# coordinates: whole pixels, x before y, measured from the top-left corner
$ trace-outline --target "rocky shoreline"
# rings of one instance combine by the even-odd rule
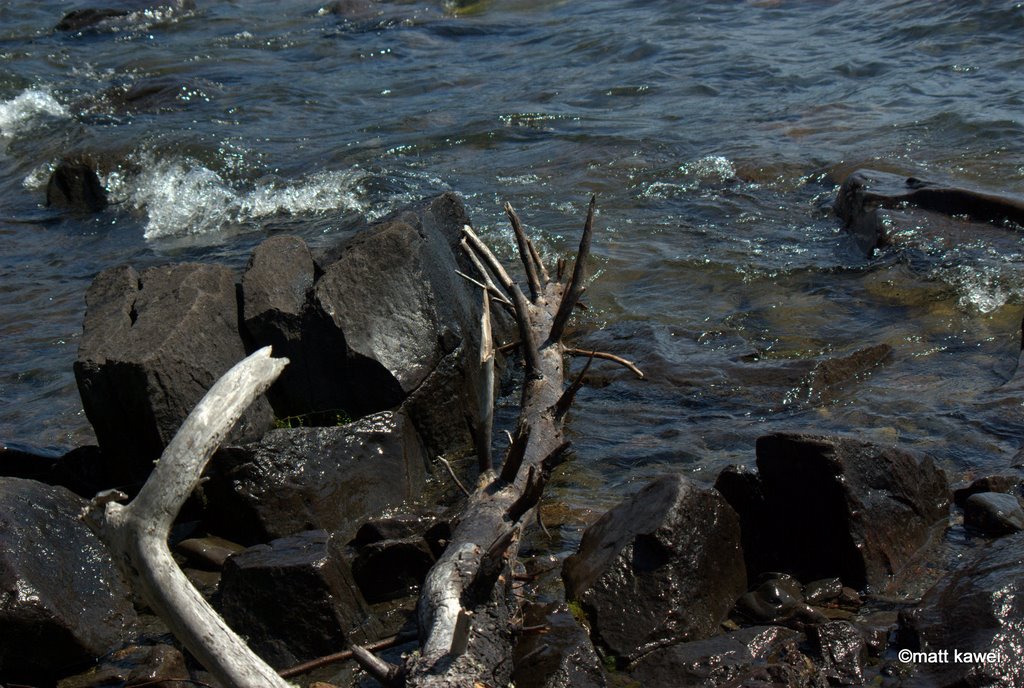
[[[40,686],[172,685],[175,680],[214,681],[176,646],[164,627],[127,589],[109,555],[79,517],[88,500],[103,489],[136,490],[191,408],[222,373],[244,355],[268,344],[293,363],[239,424],[171,533],[174,553],[192,580],[263,658],[280,671],[342,649],[400,635],[395,652],[414,650],[413,606],[418,585],[446,546],[459,505],[450,462],[465,483],[476,479],[460,458],[479,449],[473,431],[482,417],[478,367],[469,363],[479,348],[480,290],[457,275],[475,270],[458,246],[461,228],[470,222],[460,199],[449,193],[400,210],[320,256],[295,237],[274,236],[256,248],[243,275],[210,264],[182,264],[143,270],[117,266],[99,274],[91,286],[75,377],[100,446],[49,459],[4,449],[0,458],[0,654],[0,681]],[[1009,685],[1024,683],[1024,667],[1013,650],[1024,641],[1021,604],[1022,480],[1016,468],[954,487],[931,457],[811,431],[767,435],[756,442],[756,467],[729,467],[709,487],[675,474],[652,482],[588,527],[578,550],[558,568],[528,561],[522,592],[537,599],[516,629],[516,686]],[[920,180],[903,180],[914,193],[890,191],[899,181],[870,171],[852,173],[840,189],[837,212],[864,251],[899,237],[879,214],[923,210],[1005,224],[1010,201],[948,188],[940,207]],[[886,351],[867,351],[814,373],[841,380],[885,359]],[[292,679],[367,686],[372,679],[328,666]],[[515,342],[510,322],[498,320],[496,343]],[[951,527],[966,535],[957,542],[944,535]]]

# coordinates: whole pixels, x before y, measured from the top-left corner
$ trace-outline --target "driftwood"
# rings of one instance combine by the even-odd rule
[[[122,492],[110,491],[97,495],[82,516],[112,552],[122,572],[132,585],[196,659],[224,685],[239,688],[284,688],[290,685],[259,657],[231,630],[191,584],[173,559],[167,544],[170,528],[182,505],[200,481],[201,475],[210,457],[252,401],[265,391],[289,362],[285,358],[271,359],[269,346],[248,357],[228,371],[207,393],[187,418],[160,458],[139,494],[127,505],[116,503],[127,498]]]
[[[570,317],[584,289],[585,271],[593,231],[595,201],[592,197],[572,276],[562,283],[563,262],[553,281],[511,205],[504,206],[514,230],[529,292],[525,295],[493,254],[468,225],[464,229],[463,248],[480,271],[479,279],[468,278],[486,291],[480,362],[486,407],[492,407],[493,351],[486,312],[492,297],[513,313],[519,330],[519,343],[525,368],[519,422],[499,471],[492,467],[490,455],[490,413],[486,413],[478,433],[479,481],[455,527],[446,551],[430,571],[421,590],[418,612],[421,652],[401,666],[390,665],[367,652],[356,652],[356,660],[372,675],[387,686],[507,686],[512,672],[512,638],[518,607],[511,588],[514,563],[523,529],[535,519],[537,506],[552,468],[564,458],[569,446],[562,436],[563,419],[580,384],[579,379],[563,391],[565,379],[564,358],[570,354],[607,358],[635,367],[613,356],[570,349],[562,341]]]

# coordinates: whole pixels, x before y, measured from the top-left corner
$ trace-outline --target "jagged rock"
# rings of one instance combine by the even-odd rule
[[[664,476],[605,514],[584,533],[578,552],[565,561],[563,573],[568,599],[579,601],[592,625],[593,637],[613,655],[631,660],[657,646],[702,638],[714,634],[737,598],[746,590],[738,517],[717,492],[700,488],[682,476]]]
[[[1022,481],[1019,476],[1005,475],[991,475],[976,479],[969,484],[953,490],[953,500],[956,505],[963,508],[968,498],[975,493],[991,492],[1013,494],[1019,494],[1022,487]]]
[[[949,688],[965,686],[1024,686],[1024,666],[1018,649],[1024,645],[1024,560],[1020,557],[1024,547],[1024,532],[991,541],[980,548],[965,562],[945,576],[927,592],[917,607],[900,615],[900,647],[924,653],[945,653],[945,660],[917,663],[917,676],[900,685],[917,688]]]
[[[103,211],[109,205],[106,192],[92,164],[84,160],[61,160],[51,174],[47,185],[46,196],[46,205],[76,212],[93,213]]]
[[[155,645],[151,646],[132,646],[118,650],[105,657],[97,667],[85,673],[62,680],[57,684],[57,688],[103,688],[116,685],[135,686],[144,685],[148,688],[175,688],[185,683],[190,683],[191,678],[187,670],[184,657],[180,651],[170,645]]]
[[[52,682],[120,645],[129,636],[136,621],[128,591],[102,543],[79,518],[86,502],[65,489],[18,478],[0,478],[0,680],[40,685]]]
[[[821,666],[831,685],[859,686],[864,683],[864,670],[867,659],[867,646],[863,637],[856,627],[846,621],[833,621],[810,627],[808,634],[821,660]]]
[[[1024,529],[1024,514],[1019,501],[1015,495],[995,492],[983,492],[974,494],[967,498],[964,504],[964,522],[966,526],[977,530],[987,535],[998,536],[1018,532]]]
[[[601,662],[586,631],[582,628],[564,603],[528,604],[524,611],[523,626],[527,628],[542,626],[546,629],[543,634],[523,634],[515,647],[513,679],[516,688],[604,688],[607,683]]]
[[[352,562],[353,577],[367,601],[373,603],[382,602],[415,594],[435,561],[429,545],[422,537],[415,536],[399,539],[388,539],[367,544],[359,548],[358,554]]]
[[[798,631],[773,626],[757,626],[706,639],[675,644],[657,649],[639,659],[628,668],[629,674],[643,686],[672,686],[676,688],[715,688],[726,685],[758,685],[752,681],[769,681],[774,685],[785,685],[793,687],[826,686],[826,681],[798,650],[797,645],[802,636]]]
[[[85,412],[93,427],[104,455],[123,477],[121,482],[142,481],[190,411],[217,379],[246,355],[238,330],[238,313],[234,274],[224,266],[201,264],[182,264],[148,269],[140,273],[129,267],[112,268],[99,273],[87,292],[84,329],[74,369]],[[264,397],[259,399],[248,410],[228,440],[238,442],[258,438],[271,424],[272,412]]]
[[[841,185],[834,206],[835,213],[843,220],[845,230],[852,234],[858,247],[869,256],[876,247],[887,245],[889,238],[888,226],[892,225],[892,218],[897,209],[909,206],[950,216],[965,216],[976,222],[1003,224],[1009,222],[1024,225],[1024,199],[1011,195],[990,193],[967,188],[950,186],[875,170],[862,169],[851,173]]]
[[[377,638],[381,629],[377,620],[370,615],[347,566],[340,548],[329,534],[323,531],[309,531],[254,547],[227,559],[221,581],[221,612],[230,626],[246,637],[253,650],[275,668],[288,667],[300,662],[340,651],[350,643],[364,644]]]
[[[402,413],[386,411],[343,426],[269,430],[257,444],[222,451],[213,459],[211,479],[204,489],[208,497],[208,515],[213,530],[244,544],[258,543],[312,529],[335,531],[348,540],[366,517],[419,495],[426,478],[426,459],[413,426]]]
[[[740,515],[748,570],[753,575],[766,571],[784,571],[804,581],[837,576],[853,588],[885,589],[930,538],[933,526],[946,522],[950,494],[944,473],[926,457],[920,460],[904,452],[846,438],[778,433],[757,440],[757,472],[724,471],[715,485]]]

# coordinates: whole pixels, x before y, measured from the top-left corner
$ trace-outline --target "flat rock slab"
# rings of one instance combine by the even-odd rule
[[[65,489],[18,478],[0,478],[0,681],[24,682],[38,685],[50,683],[115,648],[129,637],[136,622],[129,592],[104,546],[78,517],[87,503]]]
[[[377,638],[380,630],[379,623],[370,614],[352,578],[341,549],[325,531],[309,531],[251,548],[228,559],[221,580],[221,612],[230,626],[246,637],[253,650],[274,667],[279,669],[342,650],[350,643],[364,644]]]
[[[655,481],[604,515],[585,532],[578,552],[567,559],[562,570],[568,599],[579,602],[587,615],[596,641],[617,657],[631,660],[660,645],[704,638],[714,634],[738,597],[747,589],[739,529],[739,520],[730,505],[715,491],[701,488],[682,476],[666,476]]]
[[[945,474],[927,457],[919,458],[894,448],[882,447],[848,438],[779,433],[757,439],[757,472],[724,470],[715,484],[741,516],[748,572],[752,577],[768,571],[784,571],[803,581],[838,577],[849,587],[881,591],[887,588],[929,540],[934,526],[943,524],[948,517],[949,489]]]
[[[218,531],[243,544],[254,544],[312,529],[330,530],[349,540],[366,518],[421,494],[426,479],[426,460],[417,433],[403,413],[386,411],[343,426],[270,430],[258,443],[221,452],[213,459],[213,475],[204,489],[209,497],[209,517]]]
[[[928,661],[917,662],[917,676],[901,685],[917,688],[965,686],[1024,686],[1024,665],[1019,651],[1024,644],[1024,549],[1024,532],[993,540],[982,547],[966,562],[939,581],[924,597],[915,609],[901,614],[900,647],[926,653],[937,653]]]
[[[151,466],[199,400],[220,376],[247,355],[239,334],[235,275],[228,267],[204,264],[180,264],[137,271],[129,267],[110,268],[97,275],[86,295],[87,308],[75,372],[85,412],[93,426],[105,458],[118,467],[126,481],[144,481]],[[258,438],[273,422],[269,403],[262,397],[249,407],[229,440],[238,441]]]

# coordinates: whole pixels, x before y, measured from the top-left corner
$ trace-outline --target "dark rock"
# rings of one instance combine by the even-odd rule
[[[629,675],[644,686],[671,686],[678,688],[758,685],[754,681],[766,680],[778,685],[799,686],[825,686],[825,681],[808,663],[796,647],[802,635],[793,630],[772,626],[748,628],[703,640],[681,643],[659,648],[639,659],[628,668]]]
[[[287,667],[306,660],[338,652],[350,643],[364,644],[375,639],[379,630],[378,622],[370,615],[345,563],[342,551],[325,531],[309,531],[264,545],[258,545],[228,559],[221,580],[221,612],[230,626],[246,637],[253,650],[275,668]]]
[[[806,623],[819,623],[825,620],[820,613],[810,608],[804,601],[800,583],[786,574],[776,574],[751,591],[743,594],[739,599],[736,606],[738,612],[755,623],[766,625],[780,624],[801,627]]]
[[[107,20],[127,16],[131,10],[110,8],[83,8],[68,12],[55,27],[56,31],[75,32],[95,27]]]
[[[864,670],[867,659],[867,648],[864,638],[855,626],[845,621],[833,621],[828,623],[812,626],[808,633],[821,660],[821,666],[830,683],[834,685],[858,686],[864,684]]]
[[[103,658],[99,665],[88,672],[62,680],[57,684],[57,688],[102,688],[115,685],[136,686],[144,685],[148,688],[174,688],[189,683],[191,678],[185,664],[185,660],[181,652],[169,645],[155,645],[153,646],[132,646],[118,650]]]
[[[1024,548],[1024,534],[1019,533],[994,540],[977,550],[973,556],[939,581],[913,610],[901,613],[900,644],[911,651],[946,653],[947,662],[921,662],[917,664],[918,676],[902,685],[915,687],[1008,686],[1024,686],[1024,666],[1021,662],[1019,648],[1024,646],[1024,559],[1020,556]],[[996,653],[992,657],[964,656],[956,653]]]
[[[111,268],[97,275],[86,295],[87,309],[75,372],[85,412],[92,424],[105,457],[124,475],[122,482],[141,481],[188,414],[218,378],[246,355],[238,330],[237,298],[233,272],[224,266],[200,264],[182,264],[148,269],[139,274],[130,267]],[[247,411],[228,440],[236,442],[258,438],[271,424],[272,413],[266,400],[260,397]]]
[[[359,528],[351,544],[358,547],[385,540],[394,540],[422,536],[435,522],[433,518],[405,514],[395,516],[370,519]]]
[[[859,248],[869,256],[874,248],[888,244],[887,224],[891,209],[913,206],[925,210],[952,216],[965,216],[976,222],[1024,225],[1024,199],[1011,195],[997,194],[966,188],[949,186],[874,170],[863,169],[851,173],[840,187],[834,206],[835,213],[843,220],[845,230],[852,234]]]
[[[128,591],[102,543],[79,518],[85,502],[65,489],[18,478],[1,478],[0,483],[0,681],[45,684],[70,673],[121,644],[131,632],[136,619]]]
[[[857,619],[856,624],[864,639],[870,656],[875,657],[881,657],[889,646],[890,637],[893,636],[898,627],[898,611],[878,611],[861,616]]]
[[[90,213],[100,212],[108,206],[106,191],[100,181],[94,166],[87,161],[77,160],[62,160],[52,172],[47,185],[45,205],[75,212]]]
[[[513,682],[517,688],[604,688],[607,684],[601,662],[585,630],[581,627],[564,603],[552,603],[547,605],[531,604],[525,608],[523,625],[528,628],[543,625],[546,629],[543,634],[524,634],[516,645],[514,652]]]
[[[966,499],[964,507],[964,520],[965,526],[975,529],[986,535],[998,536],[1018,532],[1024,529],[1024,513],[1018,499],[1014,495],[994,492],[975,493]]]
[[[737,516],[717,492],[700,488],[682,476],[666,476],[655,481],[601,517],[584,534],[578,552],[567,559],[562,570],[568,598],[579,602],[590,620],[595,638],[615,656],[632,659],[655,647],[676,642],[704,638],[714,634],[739,595],[747,589]]]
[[[152,113],[182,110],[199,101],[208,101],[212,95],[220,91],[220,86],[206,80],[196,79],[182,81],[180,77],[165,76],[163,77],[144,77],[129,85],[118,85],[104,91],[91,106],[90,110],[120,115],[144,113]]]
[[[974,494],[988,492],[1018,494],[1022,486],[1022,481],[1019,476],[1003,475],[993,475],[976,479],[968,485],[953,490],[953,500],[956,505],[963,508],[968,497]]]
[[[363,546],[352,563],[353,576],[366,600],[372,603],[382,602],[415,594],[435,560],[429,546],[422,537],[409,537],[402,539],[392,539],[379,541]]]
[[[244,544],[262,542],[311,529],[335,531],[348,540],[365,518],[421,494],[426,476],[426,459],[417,435],[404,414],[388,410],[343,426],[270,430],[257,444],[220,452],[213,460],[210,481],[205,487],[212,529]]]
[[[818,605],[838,598],[842,593],[843,586],[841,580],[837,578],[830,578],[813,581],[804,586],[803,596],[805,601],[811,605]]]
[[[220,537],[207,535],[203,537],[189,538],[178,542],[174,548],[176,552],[186,557],[187,562],[197,568],[216,571],[221,570],[229,557],[244,550],[243,546]]]
[[[90,499],[100,491],[116,485],[115,481],[109,476],[99,448],[95,446],[83,446],[71,450],[61,456],[54,456],[52,452],[35,450],[27,448],[7,447],[0,448],[0,476],[20,478],[39,481],[46,484],[65,487],[83,498]]]
[[[926,457],[920,460],[895,448],[884,448],[851,439],[780,433],[762,437],[757,442],[758,481],[738,471],[723,472],[716,485],[741,517],[748,572],[785,571],[804,581],[835,576],[854,588],[885,589],[932,536],[932,528],[947,519],[949,495],[945,474]]]
[[[89,31],[100,31],[147,26],[156,21],[165,20],[179,14],[196,9],[194,0],[168,0],[164,2],[145,0],[120,0],[117,7],[81,8],[68,12],[55,27],[57,31],[74,33]]]

